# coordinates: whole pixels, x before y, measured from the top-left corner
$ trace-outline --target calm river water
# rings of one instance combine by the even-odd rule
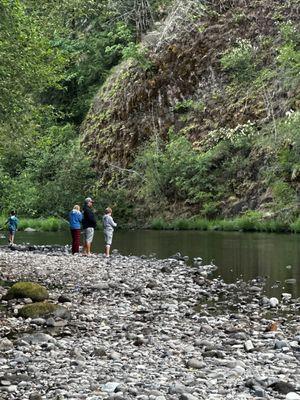
[[[155,253],[158,258],[166,258],[178,252],[191,258],[201,256],[205,264],[212,261],[219,267],[214,276],[221,276],[227,284],[239,278],[249,280],[258,276],[267,277],[267,283],[265,289],[267,296],[279,296],[283,292],[291,293],[295,297],[300,297],[300,235],[227,232],[172,231],[117,231],[114,236],[113,247],[118,249],[123,255],[147,255]],[[68,232],[57,232],[45,233],[35,232],[31,233],[17,232],[16,243],[45,244],[59,244],[64,245],[70,243],[70,236]],[[98,253],[103,251],[103,241],[102,232],[98,231],[95,236],[93,247],[93,251]],[[1,240],[1,244],[6,242]]]

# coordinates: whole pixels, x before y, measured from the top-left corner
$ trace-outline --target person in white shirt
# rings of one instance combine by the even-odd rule
[[[113,235],[114,229],[117,225],[114,221],[111,215],[112,215],[112,209],[109,207],[105,209],[105,213],[103,217],[103,227],[104,231],[105,247],[105,256],[108,257],[110,256],[110,249],[112,242]]]

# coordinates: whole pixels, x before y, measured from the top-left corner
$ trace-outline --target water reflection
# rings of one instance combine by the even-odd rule
[[[268,277],[266,289],[268,295],[278,296],[283,292],[293,293],[293,297],[300,296],[300,256],[299,235],[253,233],[225,232],[170,231],[116,231],[112,247],[117,248],[122,254],[147,255],[155,253],[160,258],[164,258],[179,252],[191,258],[201,256],[206,264],[212,260],[219,267],[214,276],[220,275],[226,282],[232,282],[241,277],[247,280],[260,276]],[[68,232],[48,233],[31,233],[17,232],[16,243],[47,244],[70,244],[70,236]],[[104,244],[101,232],[96,232],[93,247],[93,252],[102,252]],[[284,282],[288,279],[297,279],[292,283]]]

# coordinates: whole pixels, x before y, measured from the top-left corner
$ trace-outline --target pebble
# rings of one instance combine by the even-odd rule
[[[248,352],[252,351],[254,348],[254,346],[251,340],[247,340],[244,344],[245,350]]]
[[[294,392],[291,392],[287,394],[285,398],[287,400],[300,400],[300,395]]]
[[[180,396],[180,400],[198,400],[198,397],[195,397],[194,395],[187,393],[182,393]]]
[[[275,340],[274,348],[276,349],[280,349],[289,348],[289,344],[285,341],[281,340]]]
[[[279,304],[279,300],[275,297],[273,297],[269,299],[270,307],[273,308],[277,307]]]
[[[187,361],[187,365],[189,368],[200,369],[204,367],[205,365],[206,364],[201,361],[194,358],[191,359]]]
[[[298,351],[300,343],[299,319],[296,315],[298,302],[286,296],[272,308],[272,300],[264,297],[260,281],[228,283],[216,278],[211,280],[206,277],[217,267],[203,265],[200,259],[194,261],[194,267],[187,266],[185,257],[178,254],[171,259],[159,260],[154,257],[125,257],[117,253],[107,261],[101,254],[90,257],[72,256],[65,247],[34,246],[30,252],[25,244],[20,251],[11,251],[0,248],[1,273],[15,281],[22,279],[41,283],[49,289],[51,302],[64,303],[65,311],[61,314],[25,320],[12,313],[26,302],[21,299],[0,303],[0,333],[0,398],[4,400],[58,400],[62,399],[83,400],[138,400],[249,400],[254,398],[283,399],[289,395],[298,396],[296,383],[300,381]],[[281,311],[286,315],[293,310],[295,317],[286,321],[278,317]],[[268,330],[271,323],[276,323],[276,330]],[[6,293],[7,288],[1,287],[1,295]]]

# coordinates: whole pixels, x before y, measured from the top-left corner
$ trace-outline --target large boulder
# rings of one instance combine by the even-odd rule
[[[35,302],[37,303],[29,304],[24,306],[18,311],[18,315],[24,318],[34,318],[43,317],[43,318],[51,315],[62,318],[68,318],[69,316],[69,312],[66,308],[59,305],[47,302]]]
[[[18,282],[12,286],[4,297],[4,300],[9,300],[17,298],[29,298],[34,302],[42,301],[49,298],[49,295],[47,289],[40,285],[36,283],[30,282]]]

